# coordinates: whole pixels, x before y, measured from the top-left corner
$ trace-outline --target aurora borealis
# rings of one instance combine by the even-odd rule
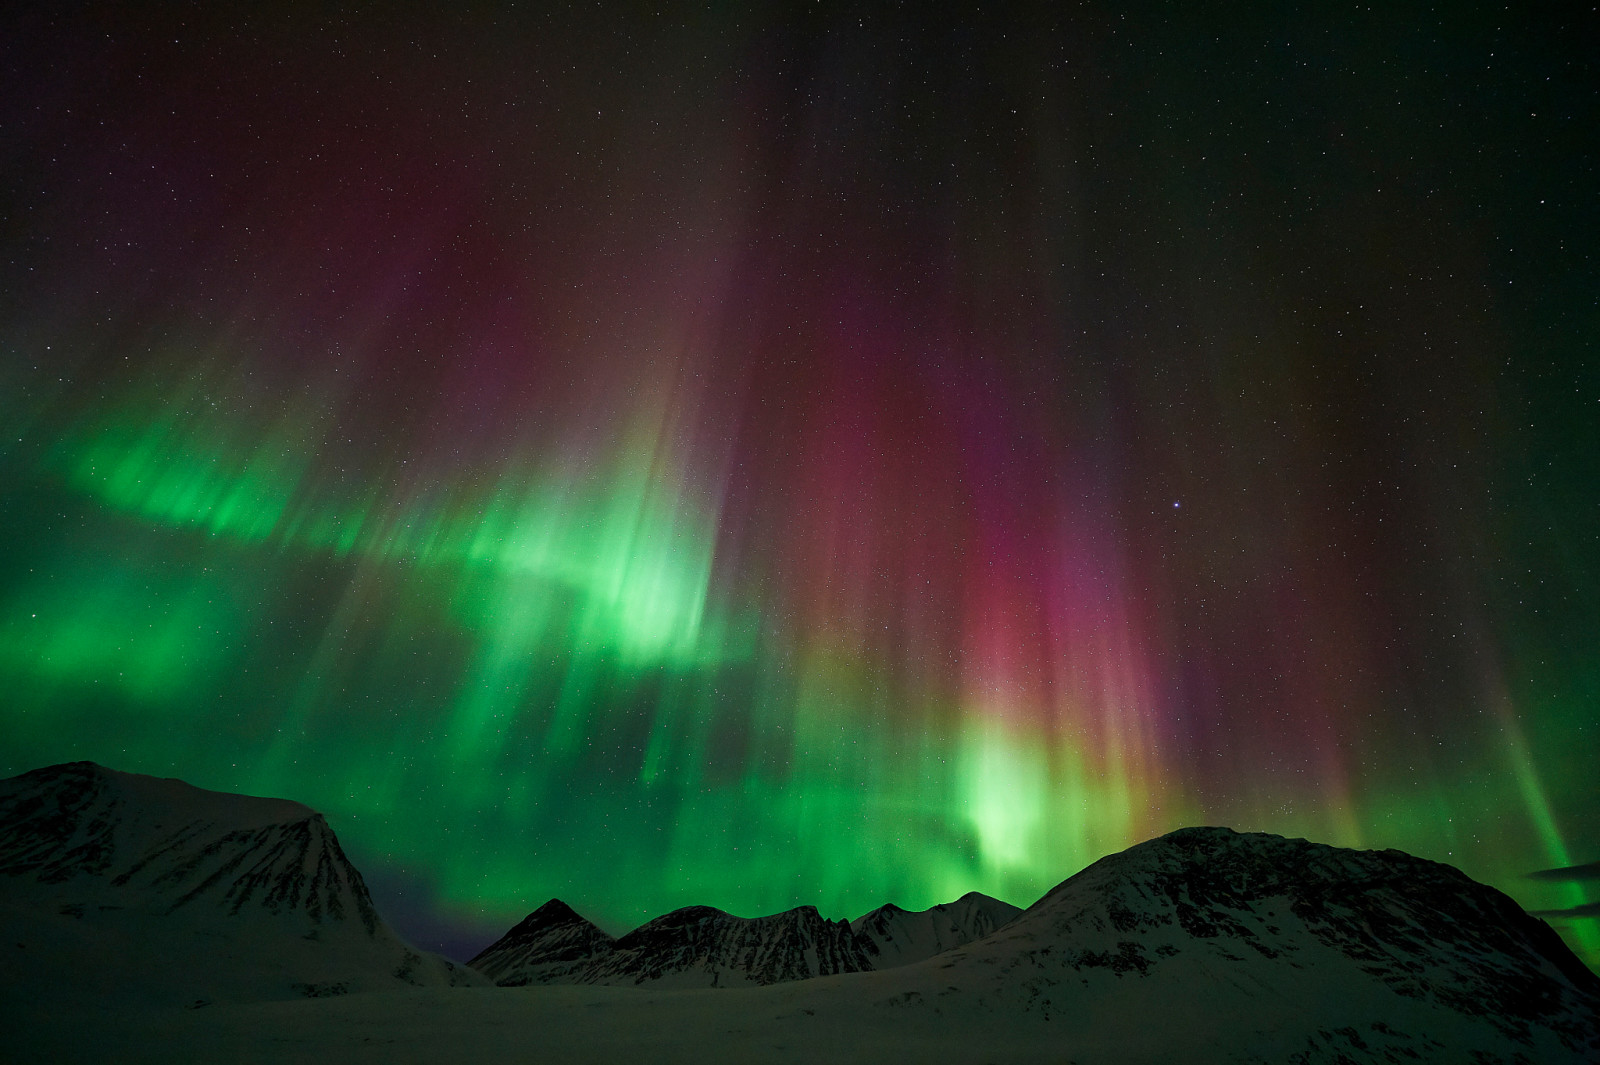
[[[1297,15],[1247,4],[1224,19],[1164,5],[1038,5],[937,22],[924,11],[797,4],[384,12],[355,7],[68,9],[7,14],[0,38],[0,545],[0,774],[80,757],[214,788],[293,797],[326,813],[393,921],[425,946],[470,952],[553,895],[615,930],[690,902],[754,916],[806,903],[852,918],[886,901],[921,908],[976,889],[1024,905],[1095,858],[1184,824],[1220,824],[1447,860],[1539,910],[1593,909],[1593,878],[1528,875],[1600,859],[1600,218],[1596,25],[1475,7]],[[1592,913],[1552,921],[1591,965],[1600,964],[1600,927]]]

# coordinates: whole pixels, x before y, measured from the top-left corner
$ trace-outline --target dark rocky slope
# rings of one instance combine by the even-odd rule
[[[551,899],[467,963],[502,986],[521,986],[533,983],[577,982],[573,978],[597,955],[609,952],[616,940],[557,899]]]
[[[482,983],[476,972],[409,947],[388,928],[374,908],[364,882],[322,816],[299,803],[204,791],[179,781],[129,774],[79,762],[43,768],[0,782],[0,920],[18,963],[9,974],[8,985],[21,995],[31,986],[65,982],[92,997],[191,1004],[234,999],[334,994],[364,988]]]

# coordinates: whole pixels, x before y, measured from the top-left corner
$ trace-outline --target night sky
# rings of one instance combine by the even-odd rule
[[[327,5],[26,5],[0,22],[0,775],[79,757],[225,790],[293,797],[326,813],[392,921],[422,945],[466,956],[553,895],[615,932],[690,902],[753,916],[807,903],[849,918],[887,901],[920,908],[978,889],[1022,905],[1099,856],[1185,824],[1221,824],[1445,860],[1545,911],[1590,963],[1600,964],[1594,868],[1600,840],[1600,18],[1449,4],[1286,11],[1283,5],[1049,4],[934,21],[930,7],[757,3],[413,11]]]

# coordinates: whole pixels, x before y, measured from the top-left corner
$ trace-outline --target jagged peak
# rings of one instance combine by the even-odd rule
[[[625,946],[638,934],[705,924],[774,925],[791,922],[802,924],[817,922],[824,923],[849,923],[844,921],[835,922],[823,917],[816,905],[806,904],[783,911],[752,917],[742,917],[711,906],[698,905],[679,908],[645,922],[622,937],[618,944]]]
[[[572,925],[596,927],[559,898],[552,898],[531,912],[509,932],[507,936],[515,936]]]
[[[558,898],[552,898],[529,914],[529,919],[538,918],[545,922],[585,920],[566,903]]]
[[[733,915],[728,915],[732,920],[765,924],[774,924],[792,921],[799,923],[819,922],[824,923],[838,923],[823,916],[817,906],[812,904],[804,904],[784,911],[748,918],[744,918]]]
[[[851,926],[859,931],[869,921],[881,921],[898,916],[918,916],[931,913],[944,913],[964,904],[985,908],[1000,906],[1020,914],[1021,908],[975,890],[966,893],[953,901],[935,904],[920,910],[910,910],[893,903],[886,903],[851,921]]]
[[[820,917],[817,907],[808,904],[775,913],[751,917],[742,917],[716,907],[704,905],[693,905],[679,908],[645,922],[641,927],[660,924],[684,924],[717,919],[740,922],[757,921],[770,921],[790,916],[801,916],[810,915]]]
[[[578,951],[583,954],[613,943],[613,937],[585,918],[560,899],[552,898],[532,912],[514,927],[470,959],[468,964],[499,977],[520,953],[532,949],[540,949],[539,944],[564,943],[554,957],[558,960],[572,960],[565,955],[573,950],[573,944],[587,944]]]

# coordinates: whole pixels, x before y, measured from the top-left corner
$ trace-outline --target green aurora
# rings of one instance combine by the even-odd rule
[[[13,145],[0,162],[12,200],[0,356],[0,774],[80,758],[224,790],[293,797],[326,813],[395,921],[424,945],[461,955],[555,895],[616,931],[683,904],[765,914],[807,902],[850,918],[887,901],[921,908],[976,889],[1023,905],[1098,857],[1184,824],[1221,824],[1446,860],[1542,912],[1592,904],[1592,885],[1527,875],[1600,857],[1600,616],[1600,420],[1592,180],[1595,63],[1545,25],[1242,22],[1231,44],[1179,23],[1033,14],[953,33],[880,15],[861,22],[779,6],[760,14],[548,24],[214,15],[192,26],[33,20],[15,24],[0,111]],[[1574,916],[1554,923],[1591,965],[1600,965],[1600,924]],[[1303,62],[1262,50],[1284,36],[1305,40]],[[1475,120],[1434,122],[1441,97]],[[1262,118],[1255,98],[1299,100]],[[1460,57],[1500,50],[1487,72]]]

